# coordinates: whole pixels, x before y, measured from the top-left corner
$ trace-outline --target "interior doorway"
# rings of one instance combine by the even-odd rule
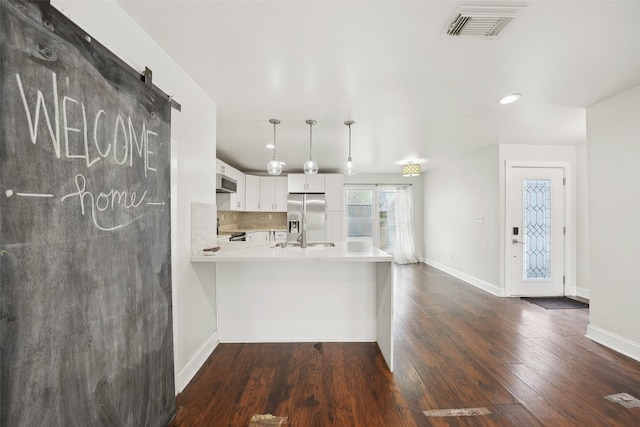
[[[506,169],[506,184],[505,277],[507,296],[554,296],[565,295],[567,250],[566,237],[568,208],[566,190],[567,166],[562,164],[557,165],[546,163],[537,164],[508,162]]]

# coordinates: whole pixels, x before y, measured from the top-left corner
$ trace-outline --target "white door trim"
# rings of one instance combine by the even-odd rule
[[[504,261],[505,296],[513,296],[511,283],[512,263],[510,262],[511,244],[511,213],[508,205],[509,199],[507,192],[508,186],[507,182],[510,177],[510,169],[520,167],[525,168],[562,168],[564,171],[564,176],[566,180],[564,203],[564,220],[566,228],[564,251],[565,273],[565,294],[571,294],[566,291],[575,288],[572,265],[574,257],[573,251],[574,247],[573,243],[575,226],[573,222],[574,215],[573,210],[573,175],[570,162],[564,161],[521,161],[507,160],[505,163],[505,185],[503,189],[505,200],[505,221],[503,230],[504,244]]]

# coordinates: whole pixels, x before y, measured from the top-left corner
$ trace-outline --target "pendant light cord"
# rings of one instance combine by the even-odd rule
[[[349,130],[349,153],[348,160],[350,161],[352,160],[351,151],[351,122],[348,126]]]
[[[274,133],[274,145],[273,156],[273,160],[276,160],[276,124],[274,121],[273,125]]]
[[[313,124],[311,123],[309,123],[310,127],[310,141],[309,148],[310,146],[309,160],[312,160],[312,130]]]

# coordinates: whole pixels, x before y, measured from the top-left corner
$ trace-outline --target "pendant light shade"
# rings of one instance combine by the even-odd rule
[[[271,175],[280,175],[282,171],[282,164],[277,160],[276,155],[276,125],[281,122],[277,119],[270,119],[269,121],[273,126],[274,137],[273,146],[273,156],[272,160],[268,162],[267,167],[267,172]]]
[[[421,171],[421,169],[420,164],[411,163],[409,164],[403,165],[401,169],[401,173],[403,177],[409,177],[416,176],[420,175]]]
[[[318,173],[318,164],[312,158],[312,126],[318,123],[314,120],[306,120],[306,122],[310,127],[310,132],[309,155],[309,159],[304,163],[303,168],[304,173],[308,175],[313,175]]]
[[[344,163],[343,170],[344,174],[351,176],[356,174],[356,168],[351,155],[351,125],[356,123],[350,120],[343,123],[349,127],[349,148],[347,161]]]

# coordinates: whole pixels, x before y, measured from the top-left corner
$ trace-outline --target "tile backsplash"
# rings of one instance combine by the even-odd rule
[[[220,231],[252,230],[286,229],[286,212],[244,212],[219,210],[217,214],[220,221]]]

